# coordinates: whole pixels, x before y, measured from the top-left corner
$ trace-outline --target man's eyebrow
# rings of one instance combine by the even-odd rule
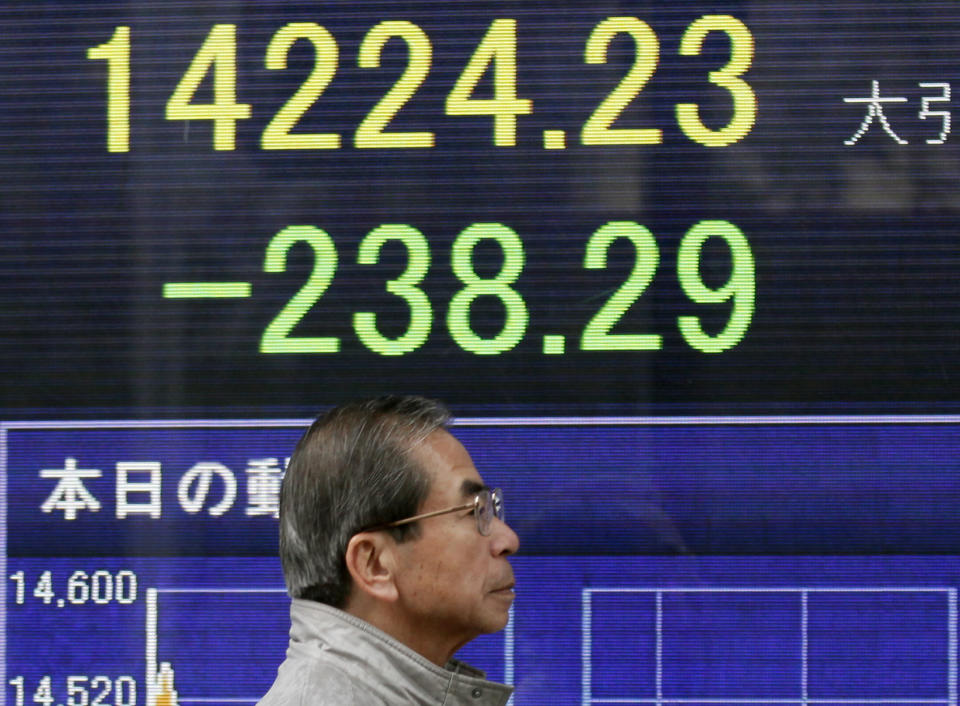
[[[465,497],[471,497],[476,495],[482,491],[490,489],[485,484],[472,480],[468,479],[463,481],[461,488],[461,494]]]

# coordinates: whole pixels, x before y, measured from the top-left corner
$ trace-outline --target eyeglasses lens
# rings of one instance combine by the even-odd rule
[[[491,504],[493,508],[493,513],[496,518],[503,521],[504,517],[504,512],[503,499],[501,490],[498,488],[493,491],[491,498]]]
[[[478,503],[476,507],[477,524],[480,535],[487,536],[490,534],[494,517],[503,520],[503,501],[501,492],[498,488],[492,491],[482,491],[478,497]]]

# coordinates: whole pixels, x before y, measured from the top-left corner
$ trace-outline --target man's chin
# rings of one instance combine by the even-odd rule
[[[509,613],[506,613],[501,616],[498,616],[489,620],[483,631],[483,634],[488,634],[500,632],[505,628],[509,620]]]
[[[491,603],[495,601],[495,605],[491,605],[490,617],[486,631],[488,633],[500,631],[506,626],[509,620],[509,611],[514,598],[514,594],[512,590],[504,590],[490,593],[490,599]]]

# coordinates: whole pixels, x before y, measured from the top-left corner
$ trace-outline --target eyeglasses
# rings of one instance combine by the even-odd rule
[[[372,531],[402,526],[423,519],[473,508],[478,531],[483,536],[489,536],[494,517],[502,521],[504,517],[504,510],[502,493],[501,489],[497,488],[492,490],[486,489],[479,492],[471,502],[450,508],[422,514],[369,528],[364,531]]]

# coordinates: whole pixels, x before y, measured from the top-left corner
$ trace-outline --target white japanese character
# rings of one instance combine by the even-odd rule
[[[116,517],[121,519],[131,514],[147,514],[152,518],[156,519],[161,517],[161,464],[157,462],[118,462],[116,468]],[[130,502],[129,493],[147,494],[146,502]],[[128,475],[132,473],[140,474],[144,473],[149,474],[147,480],[131,480]]]
[[[921,119],[925,119],[929,117],[939,117],[941,120],[941,129],[938,138],[925,140],[927,144],[944,144],[951,128],[951,116],[950,111],[945,110],[941,111],[931,111],[929,108],[931,103],[936,102],[949,102],[951,98],[951,88],[949,83],[919,83],[918,85],[923,88],[937,88],[941,90],[940,96],[925,96],[921,98],[921,110],[917,116]]]
[[[248,505],[245,511],[246,516],[260,516],[267,515],[277,518],[279,514],[279,495],[283,473],[276,458],[265,458],[263,459],[251,459],[246,470],[247,476],[247,485]]]
[[[191,514],[195,514],[201,510],[206,500],[214,473],[222,478],[224,485],[224,495],[220,502],[210,507],[208,511],[211,516],[220,516],[231,508],[236,497],[237,484],[235,476],[229,468],[217,462],[201,462],[194,465],[180,480],[178,486],[178,500],[185,511]]]
[[[77,469],[75,458],[65,458],[64,469],[41,469],[39,473],[41,478],[58,479],[57,485],[40,508],[45,513],[50,513],[54,510],[63,510],[65,520],[76,520],[77,510],[88,510],[92,512],[98,512],[102,505],[87,489],[83,483],[83,479],[101,478],[101,471],[97,469]]]
[[[871,96],[867,98],[842,98],[845,103],[868,103],[868,111],[856,133],[849,139],[844,141],[845,146],[856,144],[859,140],[869,129],[875,118],[879,120],[885,132],[899,144],[904,145],[909,142],[901,138],[892,130],[882,108],[882,103],[906,102],[907,97],[895,97],[881,98],[879,92],[879,84],[878,80],[872,80]]]

